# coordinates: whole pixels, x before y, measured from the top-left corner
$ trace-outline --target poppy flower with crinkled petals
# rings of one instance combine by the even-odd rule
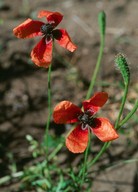
[[[38,18],[46,17],[47,21],[47,23],[46,23],[39,21],[30,19],[30,18],[25,21],[21,24],[13,29],[13,32],[16,37],[21,38],[32,38],[38,36],[42,36],[42,38],[40,42],[35,46],[31,53],[31,58],[33,62],[37,65],[41,67],[49,67],[50,64],[52,59],[52,49],[54,38],[59,44],[59,45],[63,47],[72,52],[76,50],[76,45],[72,42],[70,37],[65,29],[55,29],[55,28],[61,21],[63,17],[63,15],[58,12],[52,12],[43,10],[38,13]]]
[[[98,92],[92,97],[88,100],[83,101],[82,106],[83,104],[83,110],[82,110],[78,107],[69,101],[63,101],[58,104],[54,109],[53,116],[55,123],[60,124],[69,123],[73,123],[78,122],[78,124],[69,134],[66,139],[66,145],[69,150],[74,153],[80,153],[84,152],[87,146],[88,142],[88,133],[89,133],[88,129],[90,129],[101,141],[105,142],[113,140],[118,138],[119,137],[116,131],[113,126],[109,121],[107,118],[99,117],[101,118],[95,117],[95,115],[100,108],[105,104],[108,98],[108,94],[105,92]]]

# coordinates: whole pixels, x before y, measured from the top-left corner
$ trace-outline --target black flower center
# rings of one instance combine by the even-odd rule
[[[48,23],[43,25],[42,25],[40,29],[40,30],[43,34],[44,35],[46,40],[46,45],[47,43],[48,45],[49,41],[50,43],[53,38],[53,30],[54,28],[52,24]]]
[[[87,111],[83,113],[78,116],[78,119],[82,125],[83,126],[81,126],[84,131],[85,129],[92,126],[94,122],[94,118],[92,116],[89,111]]]
[[[48,35],[52,34],[53,28],[54,28],[51,24],[47,23],[47,24],[42,25],[40,29],[40,30],[44,35]]]

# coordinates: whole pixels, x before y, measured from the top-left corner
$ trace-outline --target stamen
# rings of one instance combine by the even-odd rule
[[[87,124],[83,124],[82,122],[81,127],[82,130],[90,129],[91,127]]]
[[[81,124],[81,129],[84,130],[86,129],[86,124],[81,123],[83,124]]]

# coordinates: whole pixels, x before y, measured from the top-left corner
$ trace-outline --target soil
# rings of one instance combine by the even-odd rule
[[[120,100],[122,96],[122,90],[121,86],[122,78],[114,63],[115,55],[120,52],[126,55],[129,61],[131,73],[130,90],[128,94],[128,100],[125,107],[125,115],[133,108],[133,104],[138,95],[138,67],[137,63],[138,37],[138,27],[137,23],[138,13],[138,0],[102,0],[62,0],[58,1],[54,0],[12,0],[1,0],[0,3],[0,171],[0,178],[10,174],[10,165],[14,158],[18,171],[23,170],[24,166],[32,161],[32,156],[28,149],[29,145],[25,137],[29,134],[41,142],[43,137],[48,112],[47,107],[47,69],[39,68],[34,65],[30,59],[30,53],[35,44],[39,41],[39,38],[23,40],[15,37],[12,32],[12,29],[28,18],[32,18],[36,19],[37,12],[42,9],[61,12],[65,17],[58,28],[66,28],[73,41],[77,44],[78,48],[75,53],[70,53],[56,44],[53,58],[52,71],[52,108],[60,101],[65,100],[69,100],[78,105],[84,100],[97,58],[100,42],[99,31],[97,22],[97,18],[99,11],[104,10],[107,17],[106,39],[101,71],[98,77],[97,85],[94,91],[107,91],[109,95],[109,101],[102,111],[113,123],[117,116],[117,111],[120,105]],[[136,162],[132,163],[121,163],[125,160],[138,158],[138,136],[137,113],[133,119],[128,124],[124,126],[125,134],[120,134],[120,138],[113,142],[111,149],[103,155],[98,164],[94,166],[94,171],[106,163],[116,163],[116,165],[93,175],[93,185],[92,190],[95,192],[138,192],[138,165]],[[19,184],[13,181],[0,186],[0,192],[16,192]],[[59,132],[51,119],[51,129],[55,135],[61,135],[66,132],[66,127],[62,127]],[[100,141],[95,140],[94,146],[95,154],[99,149]]]

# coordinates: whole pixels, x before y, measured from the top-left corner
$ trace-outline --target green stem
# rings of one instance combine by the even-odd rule
[[[86,170],[87,172],[86,168],[87,170],[87,165],[88,153],[90,146],[91,134],[89,128],[88,131],[88,143],[87,147],[85,151],[84,160],[83,166],[79,174],[79,175],[81,178],[80,186],[81,185],[82,185],[84,181],[85,175]],[[81,176],[82,174],[82,178]]]
[[[129,82],[127,83],[125,83],[125,87],[124,94],[122,100],[122,102],[120,108],[118,117],[115,124],[115,129],[117,129],[121,116],[123,111],[126,100],[128,91],[128,88]]]
[[[138,108],[138,99],[135,104],[133,109],[132,110],[120,123],[117,128],[118,129],[122,126],[131,118]]]
[[[96,163],[101,156],[110,145],[110,142],[108,142],[104,143],[104,144],[100,151],[99,152],[92,161],[88,163],[88,168],[92,166],[92,165]]]
[[[64,143],[60,143],[51,154],[50,154],[48,159],[49,161],[54,158],[57,153],[59,152],[62,147],[63,147]]]
[[[101,35],[100,48],[98,57],[97,62],[95,67],[94,72],[92,76],[89,88],[87,94],[86,99],[89,99],[91,96],[93,90],[93,86],[94,87],[97,75],[100,68],[100,66],[103,54],[104,47],[105,41],[105,35]]]
[[[46,155],[48,155],[48,135],[50,123],[51,115],[52,112],[51,107],[51,71],[52,65],[50,65],[48,69],[48,115],[46,127],[44,138],[44,140],[46,144]]]

